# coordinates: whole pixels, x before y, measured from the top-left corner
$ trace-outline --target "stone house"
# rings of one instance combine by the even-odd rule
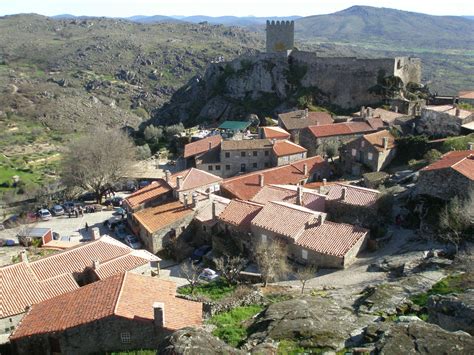
[[[165,180],[173,189],[173,194],[174,198],[183,201],[186,196],[190,200],[191,197],[195,192],[200,191],[215,192],[220,190],[220,185],[224,179],[220,177],[205,171],[194,168],[191,168],[186,170],[171,174],[167,171],[165,171]]]
[[[126,211],[129,215],[142,209],[154,206],[163,202],[173,197],[173,188],[163,179],[159,179],[155,181],[152,181],[149,185],[142,188],[134,192],[130,195],[124,199],[122,206]]]
[[[193,227],[193,245],[198,246],[196,245],[212,244],[212,239],[218,232],[218,218],[230,202],[230,200],[221,196],[209,193],[200,193],[198,197],[198,207],[192,223]]]
[[[448,200],[455,196],[463,197],[467,197],[470,191],[474,190],[474,150],[466,150],[464,151],[454,151],[446,153],[441,159],[420,170],[418,179],[415,190],[416,193],[430,196],[445,200]]]
[[[463,126],[470,127],[470,123],[474,121],[474,113],[470,111],[461,109],[454,105],[444,105],[440,106],[426,106],[421,112],[421,117],[418,121],[416,127],[417,134],[424,134],[433,137],[438,137],[455,136],[461,133]]]
[[[280,166],[290,164],[305,158],[307,157],[307,149],[287,140],[279,140],[273,142],[272,153],[272,166]]]
[[[354,121],[349,122],[310,126],[302,130],[300,137],[300,144],[308,150],[308,156],[322,155],[326,155],[326,148],[330,145],[334,145],[338,147],[347,142],[355,138],[357,138],[365,134],[375,132],[384,127],[383,122],[379,119],[368,119],[362,122]]]
[[[219,147],[222,140],[222,137],[219,135],[214,135],[199,140],[194,142],[189,143],[184,146],[184,152],[183,157],[185,161],[185,167],[188,168],[196,167],[196,159],[203,154],[213,150]]]
[[[10,337],[15,354],[84,354],[134,350],[143,348],[156,349],[165,336],[179,329],[190,326],[198,326],[202,324],[202,304],[176,297],[176,285],[171,281],[150,278],[129,273],[122,273],[33,305],[18,327]]]
[[[340,162],[344,168],[345,171],[354,175],[362,175],[364,168],[368,168],[370,171],[374,172],[382,170],[392,161],[396,154],[395,138],[388,130],[383,130],[377,132],[365,135],[343,144],[340,149]]]
[[[311,112],[307,109],[303,110],[298,110],[290,112],[278,114],[278,125],[285,130],[290,133],[292,141],[298,144],[301,144],[300,139],[300,135],[301,131],[310,126],[332,124],[334,121],[332,117],[329,113],[323,112]]]

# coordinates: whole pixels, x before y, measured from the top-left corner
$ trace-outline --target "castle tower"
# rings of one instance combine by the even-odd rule
[[[269,53],[285,52],[293,50],[294,46],[294,21],[271,21],[267,20],[266,25],[266,52]]]

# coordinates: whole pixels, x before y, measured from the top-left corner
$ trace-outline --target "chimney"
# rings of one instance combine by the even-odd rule
[[[394,112],[397,113],[398,113],[399,108],[397,107],[399,106],[394,106]]]
[[[20,258],[22,262],[27,263],[29,262],[26,250],[22,250],[20,253]]]
[[[387,137],[383,137],[382,139],[383,143],[383,147],[385,151],[386,150],[388,149],[389,138]]]
[[[306,163],[304,163],[303,166],[303,173],[306,177],[308,174],[308,167]]]
[[[365,106],[362,106],[360,110],[360,117],[363,118],[365,117],[365,111],[366,113],[365,108]]]
[[[188,207],[188,195],[189,194],[185,193],[183,195],[183,201],[184,207]]]
[[[456,106],[455,112],[455,116],[458,117],[460,116],[460,109],[457,107]]]
[[[322,183],[323,186],[326,186],[327,183],[327,179],[325,178],[323,178]]]
[[[197,206],[197,198],[198,194],[195,192],[193,192],[192,195],[192,206],[195,207]]]
[[[272,146],[273,145],[275,145],[276,141],[276,139],[275,138],[271,139]]]
[[[309,112],[308,108],[305,108],[304,117],[307,118],[308,118],[309,114]]]
[[[154,302],[153,304],[154,318],[154,325],[158,327],[164,327],[165,325],[164,303],[160,302]]]
[[[259,186],[262,187],[264,186],[264,176],[263,174],[259,174]]]
[[[182,187],[182,182],[183,178],[182,176],[178,176],[176,179],[176,183],[177,187],[176,185],[177,190],[180,190]]]
[[[469,142],[468,145],[468,150],[474,150],[474,143],[473,142]]]
[[[345,201],[347,197],[347,187],[342,187],[341,196],[342,200]]]
[[[91,228],[91,240],[94,241],[99,239],[100,237],[100,231],[98,227],[95,227]]]
[[[168,184],[170,180],[170,178],[171,172],[168,170],[166,170],[165,173],[165,180]]]
[[[302,186],[298,186],[297,189],[297,195],[296,204],[298,205],[303,206],[303,190]]]
[[[209,142],[208,145],[208,150],[210,151],[212,148],[212,142]]]
[[[100,261],[98,260],[92,260],[92,269],[94,270],[98,270],[98,269],[100,265]]]
[[[366,109],[366,116],[364,117],[368,118],[371,117],[371,111],[369,107],[367,108]]]
[[[318,225],[322,225],[325,221],[325,216],[327,216],[323,213],[320,213],[318,217]]]
[[[215,220],[217,218],[216,203],[214,200],[212,203],[211,209],[212,207],[212,219]]]

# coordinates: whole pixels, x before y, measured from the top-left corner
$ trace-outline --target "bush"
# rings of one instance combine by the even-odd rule
[[[464,150],[468,149],[468,143],[473,142],[474,142],[474,134],[470,134],[468,135],[459,137],[455,137],[447,138],[443,143],[441,147],[441,151],[444,153],[455,150]]]
[[[180,133],[184,131],[184,127],[182,123],[180,123],[178,124],[172,125],[165,128],[168,136],[173,136]]]
[[[426,153],[428,149],[428,138],[425,136],[413,136],[409,135],[411,136],[406,136],[396,139],[397,147],[397,158],[401,163],[405,163],[411,160],[416,159],[421,159]]]
[[[137,149],[137,158],[140,160],[145,160],[151,157],[151,152],[150,148],[148,144],[144,144],[146,145],[138,146]]]
[[[435,149],[431,149],[424,155],[424,159],[430,164],[433,163],[441,158],[442,154],[442,153]]]
[[[144,133],[144,137],[147,142],[149,142],[153,143],[160,140],[163,136],[163,129],[160,127],[156,127],[152,125],[145,127]]]
[[[229,295],[235,290],[236,286],[234,285],[229,285],[225,282],[218,280],[220,281],[210,282],[205,284],[201,284],[197,285],[194,289],[194,293],[192,293],[193,289],[189,286],[185,286],[178,289],[178,294],[189,295],[202,296],[210,299],[211,300],[216,301],[221,299]]]

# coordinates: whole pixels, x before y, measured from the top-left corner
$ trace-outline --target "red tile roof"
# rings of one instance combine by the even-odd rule
[[[264,205],[271,201],[284,202],[294,204],[297,202],[297,186],[291,185],[266,185],[251,199],[251,201]],[[303,188],[302,198],[303,196],[303,206],[312,210],[324,212],[325,210],[325,203],[326,197],[311,190]]]
[[[474,150],[466,150],[462,151],[452,151],[447,153],[443,155],[441,159],[420,170],[423,171],[427,171],[443,169],[451,168],[457,171],[467,177],[471,180],[474,180]]]
[[[156,302],[164,302],[165,328],[175,330],[188,326],[198,325],[202,324],[202,303],[175,298],[175,286],[174,282],[128,273],[124,274],[118,274],[40,303],[33,306],[10,337],[13,340],[34,335],[61,331],[96,321],[111,316],[116,316],[134,320],[153,322],[154,314],[152,305]]]
[[[458,95],[459,95],[459,98],[464,99],[474,99],[474,91],[460,91]]]
[[[148,202],[165,194],[173,190],[171,187],[164,179],[160,179],[153,182],[149,185],[142,188],[129,195],[125,200],[128,205],[133,208],[142,204]]]
[[[329,171],[328,164],[319,156],[309,158],[300,160],[294,163],[287,165],[253,172],[239,176],[225,179],[221,187],[222,190],[233,197],[244,200],[250,200],[260,191],[261,187],[259,184],[259,175],[264,175],[264,185],[273,184],[291,184],[296,185],[313,174],[320,174],[322,178],[327,175]],[[304,164],[307,164],[308,174],[304,176]]]
[[[284,127],[288,130],[298,129],[302,129],[312,125],[321,125],[332,124],[333,122],[332,116],[328,113],[324,112],[308,112],[307,117],[304,109],[292,112],[279,114],[278,116]]]
[[[320,253],[342,257],[362,238],[366,236],[369,230],[348,224],[336,223],[325,221],[323,224],[311,226],[309,229],[307,227],[295,244],[307,249]]]
[[[223,138],[219,135],[212,135],[214,136],[207,137],[197,141],[185,145],[184,150],[184,158],[188,158],[205,152],[209,150],[209,144],[211,145],[211,149],[219,146]]]
[[[373,206],[377,200],[380,192],[376,190],[350,185],[337,183],[328,187],[327,200],[329,202],[337,202],[346,204],[351,205],[369,207]],[[344,200],[342,199],[342,195],[344,187],[346,190],[346,199]]]
[[[262,127],[263,133],[263,138],[270,139],[289,139],[290,135],[287,131],[280,127],[276,126],[274,127]]]
[[[145,209],[134,213],[133,216],[149,233],[154,233],[162,228],[179,220],[185,218],[193,213],[193,209],[190,207],[186,207],[179,201],[174,201]]]
[[[253,219],[261,210],[263,206],[258,204],[246,201],[236,200],[231,200],[230,202],[224,210],[219,216],[218,219],[223,222],[235,226],[239,230],[245,233],[250,233],[250,224]]]
[[[374,133],[368,134],[363,136],[363,139],[373,146],[376,150],[380,151],[384,151],[385,150],[383,146],[383,138],[388,138],[388,149],[392,149],[395,148],[395,137],[387,130],[383,130]]]
[[[287,140],[278,140],[280,141],[276,141],[273,145],[273,151],[275,155],[275,156],[279,157],[291,155],[296,154],[301,154],[307,152],[307,149],[301,146]]]
[[[170,176],[169,184],[178,191],[185,191],[194,189],[205,186],[211,184],[215,184],[219,183],[223,180],[222,178],[204,171],[195,168],[191,168],[186,170],[175,173]],[[182,186],[177,190],[177,177],[179,176],[183,177]]]
[[[351,122],[337,123],[325,125],[311,126],[307,128],[314,136],[318,138],[325,137],[343,135],[349,135],[354,134],[374,131],[378,128],[383,126],[383,124],[377,124],[382,121],[378,119],[372,119],[371,124],[364,122],[359,122],[353,121]]]

